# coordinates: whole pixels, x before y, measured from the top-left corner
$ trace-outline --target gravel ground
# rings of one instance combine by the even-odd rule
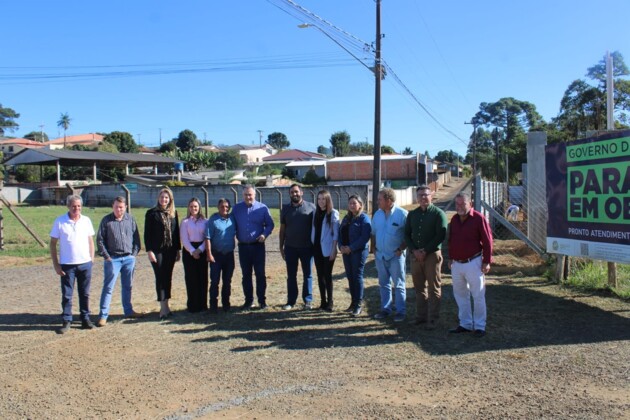
[[[277,236],[273,234],[268,245],[268,310],[191,314],[186,313],[182,265],[176,265],[172,305],[176,316],[160,323],[152,273],[144,252],[139,256],[133,299],[136,310],[149,313],[140,320],[123,320],[119,286],[115,290],[109,323],[103,328],[86,331],[77,320],[68,334],[58,336],[54,331],[60,324],[60,294],[58,280],[50,264],[25,267],[2,268],[0,279],[0,418],[159,418],[178,419],[211,418],[475,418],[551,418],[606,419],[630,417],[630,302],[563,289],[540,278],[511,275],[489,276],[487,296],[489,312],[488,335],[480,340],[467,334],[452,336],[446,332],[458,322],[448,275],[444,280],[442,316],[435,331],[426,331],[416,326],[371,319],[378,310],[379,297],[373,261],[369,260],[366,280],[367,312],[355,319],[342,312],[350,303],[340,259],[335,265],[335,312],[279,309],[286,299],[285,268],[277,250]],[[102,261],[95,265],[91,301],[92,312],[97,312],[102,282]],[[232,304],[236,307],[243,303],[238,268],[234,276]],[[414,318],[415,297],[408,277],[409,319]]]

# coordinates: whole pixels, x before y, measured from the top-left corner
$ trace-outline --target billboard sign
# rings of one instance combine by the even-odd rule
[[[630,131],[616,131],[599,136],[566,143],[560,143],[546,146],[545,152],[546,160],[548,221],[547,232],[547,251],[553,253],[630,264]]]

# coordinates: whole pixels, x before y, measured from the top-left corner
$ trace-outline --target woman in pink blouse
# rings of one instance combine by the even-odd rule
[[[189,200],[188,206],[187,217],[181,222],[180,231],[180,237],[183,250],[183,262],[185,274],[185,281],[187,292],[187,308],[189,312],[199,312],[208,309],[208,264],[206,260],[204,240],[205,238],[206,220],[201,211],[201,204],[198,198],[194,197]]]

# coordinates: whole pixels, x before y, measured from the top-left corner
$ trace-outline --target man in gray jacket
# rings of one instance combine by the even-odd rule
[[[97,326],[102,327],[106,325],[113,291],[119,272],[121,275],[121,290],[122,304],[125,318],[137,318],[143,315],[134,311],[131,302],[133,274],[137,255],[141,247],[138,227],[136,221],[127,211],[126,199],[120,196],[115,198],[112,206],[113,212],[107,215],[101,220],[97,235],[97,244],[98,252],[104,259],[104,282],[100,302],[100,311]]]

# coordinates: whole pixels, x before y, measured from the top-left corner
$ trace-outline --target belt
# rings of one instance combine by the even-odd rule
[[[240,242],[237,244],[242,245],[249,245],[247,246],[261,244],[261,242],[255,241],[253,242]]]
[[[467,263],[478,257],[482,255],[482,252],[480,252],[474,255],[469,258],[460,260],[454,259],[453,260],[454,262],[463,263]]]
[[[130,253],[125,253],[121,254],[111,254],[109,255],[113,258],[117,258],[129,256],[132,254]]]

